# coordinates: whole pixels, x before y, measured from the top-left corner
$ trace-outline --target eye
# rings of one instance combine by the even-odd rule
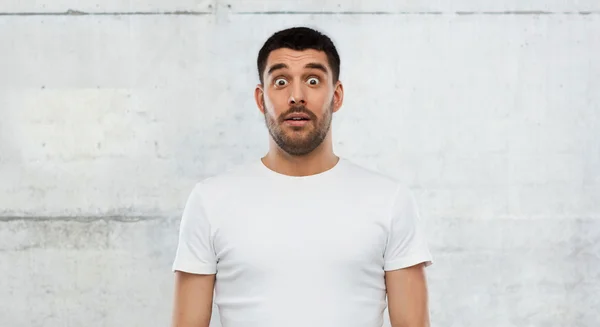
[[[320,81],[319,79],[315,77],[312,77],[307,80],[307,81],[309,85],[317,85],[321,82]]]
[[[287,80],[286,80],[283,78],[279,78],[274,81],[275,86],[279,87],[287,85]]]

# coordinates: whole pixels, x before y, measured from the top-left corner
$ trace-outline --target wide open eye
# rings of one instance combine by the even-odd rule
[[[307,82],[308,84],[314,86],[319,84],[320,82],[320,80],[319,79],[315,77],[312,77],[307,80]]]
[[[278,87],[286,86],[287,84],[287,80],[283,78],[279,78],[275,80],[274,83],[275,86]]]

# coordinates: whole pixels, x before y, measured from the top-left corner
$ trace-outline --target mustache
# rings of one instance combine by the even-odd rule
[[[303,105],[299,105],[301,106],[294,106],[290,107],[290,109],[283,113],[279,116],[279,120],[280,122],[284,122],[285,118],[286,117],[291,114],[296,113],[302,113],[308,115],[312,121],[316,121],[317,119],[316,115],[309,110]]]

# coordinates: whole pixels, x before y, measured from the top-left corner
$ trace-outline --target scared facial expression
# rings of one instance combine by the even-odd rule
[[[338,81],[334,83],[332,72],[328,63],[327,56],[324,52],[311,49],[300,51],[285,48],[272,51],[269,55],[263,77],[264,83],[257,86],[255,94],[257,103],[265,118],[266,125],[272,138],[279,147],[288,154],[298,156],[306,155],[318,147],[329,134],[332,120],[332,114],[341,108],[343,93],[342,84]]]

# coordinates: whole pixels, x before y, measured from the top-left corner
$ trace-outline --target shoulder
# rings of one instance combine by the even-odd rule
[[[200,193],[203,197],[223,194],[228,192],[235,188],[240,186],[245,183],[249,182],[252,178],[256,178],[257,174],[257,166],[255,162],[248,161],[228,167],[217,173],[205,177],[195,182],[193,192]]]
[[[345,167],[345,173],[350,181],[355,184],[355,187],[361,187],[373,193],[377,193],[381,195],[386,194],[390,196],[397,195],[398,192],[404,192],[408,191],[408,186],[390,175],[365,166],[348,159],[344,159]]]
[[[397,179],[388,174],[369,168],[346,159],[345,162],[345,174],[350,184],[345,187],[359,192],[362,199],[371,199],[379,203],[386,208],[393,210],[393,208],[411,206],[415,201],[414,193],[408,184]]]

